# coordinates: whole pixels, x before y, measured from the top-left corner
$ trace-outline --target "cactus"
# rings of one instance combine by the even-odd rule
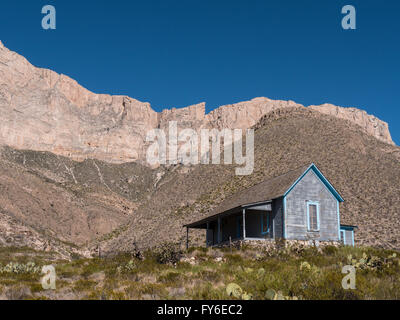
[[[131,272],[135,270],[136,266],[134,260],[130,260],[129,262],[123,265],[117,267],[117,272],[120,273],[127,272]]]
[[[244,300],[251,300],[252,299],[252,295],[247,293],[243,293],[241,297],[243,301]]]
[[[264,268],[260,268],[259,270],[258,268],[257,277],[259,278],[263,277],[265,274],[265,269]]]
[[[298,300],[300,299],[296,296],[291,297],[289,296],[284,296],[282,292],[280,291],[276,292],[276,291],[272,289],[268,289],[265,293],[265,298],[269,300]]]
[[[301,272],[303,270],[311,270],[311,265],[307,262],[305,261],[300,264],[300,268]]]
[[[268,289],[265,293],[265,298],[269,300],[275,300],[274,297],[275,299],[276,292],[272,289]]]
[[[232,296],[238,299],[246,300],[250,300],[253,298],[252,294],[248,293],[243,291],[241,287],[235,283],[229,283],[226,289],[228,296]]]
[[[33,262],[29,262],[25,264],[21,264],[16,262],[11,262],[4,266],[4,267],[0,265],[0,273],[5,273],[26,274],[38,274],[41,272],[41,268],[38,266]]]
[[[228,296],[232,296],[238,299],[240,299],[243,293],[243,292],[240,286],[235,283],[231,283],[227,285],[226,291],[228,295]]]
[[[285,296],[283,295],[281,291],[278,291],[274,298],[274,300],[285,300]]]
[[[383,268],[384,266],[388,266],[392,265],[395,261],[394,260],[397,256],[395,253],[387,258],[388,259],[378,257],[376,256],[368,255],[364,252],[361,258],[358,260],[354,258],[350,255],[348,257],[348,263],[356,268],[360,269],[377,270]]]

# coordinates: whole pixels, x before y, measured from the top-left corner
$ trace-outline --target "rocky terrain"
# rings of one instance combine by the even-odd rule
[[[362,110],[326,105],[305,107],[291,101],[278,101],[262,98],[220,107],[206,115],[204,103],[180,109],[165,110],[158,114],[149,105],[128,97],[93,94],[68,77],[32,66],[25,58],[7,49],[0,43],[0,197],[0,246],[26,246],[39,250],[59,252],[60,256],[109,254],[132,249],[134,243],[144,248],[168,241],[184,243],[185,234],[182,225],[205,215],[220,202],[235,192],[308,163],[315,162],[346,200],[341,209],[343,222],[359,225],[356,235],[356,243],[400,250],[400,148],[393,144],[387,124]],[[145,160],[147,131],[154,128],[166,128],[170,120],[176,120],[180,128],[255,128],[255,168],[252,176],[235,176],[234,166],[215,165],[147,167]],[[191,244],[201,244],[204,234],[192,232]]]
[[[145,164],[146,146],[146,133],[152,128],[166,128],[170,120],[176,120],[179,127],[198,129],[205,128],[217,128],[240,129],[249,128],[254,125],[266,114],[277,109],[302,106],[292,101],[277,101],[264,98],[256,98],[250,101],[220,107],[205,115],[205,102],[184,108],[167,110],[160,113],[155,112],[149,104],[124,96],[115,96],[92,93],[67,76],[58,74],[53,71],[34,67],[25,58],[14,52],[9,50],[0,42],[0,110],[1,114],[0,143],[14,148],[50,152],[80,161],[90,158],[116,163],[139,161]],[[361,110],[353,108],[344,108],[326,104],[319,106],[310,106],[313,110],[351,121],[368,134],[388,144],[393,144],[387,124]]]

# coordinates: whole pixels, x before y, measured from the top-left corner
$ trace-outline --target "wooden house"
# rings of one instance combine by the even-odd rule
[[[346,245],[354,245],[354,230],[357,226],[347,225],[342,225],[340,221],[340,205],[344,200],[316,166],[312,164],[288,172],[280,176],[267,180],[247,189],[237,193],[223,202],[205,218],[186,225],[188,236],[190,228],[206,229],[206,246],[220,245],[229,241],[242,240],[269,240],[278,239],[311,241],[315,243],[324,242],[341,242]]]

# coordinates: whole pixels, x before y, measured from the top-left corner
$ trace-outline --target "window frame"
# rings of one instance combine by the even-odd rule
[[[307,201],[306,205],[307,217],[307,231],[310,232],[319,232],[320,230],[320,217],[319,202],[315,201]],[[310,228],[310,214],[309,209],[311,205],[317,206],[316,207],[317,226],[317,229],[314,229],[316,230]]]
[[[345,232],[346,230],[341,228],[340,231],[340,240],[343,244],[344,246],[346,242],[346,232]]]
[[[272,211],[266,211],[261,214],[261,234],[264,235],[270,233],[271,221],[271,215]],[[264,231],[264,223],[263,218],[265,214],[267,217],[267,231]]]

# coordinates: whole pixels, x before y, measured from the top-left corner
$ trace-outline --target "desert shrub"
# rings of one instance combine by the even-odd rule
[[[132,273],[136,272],[137,268],[135,263],[134,260],[130,260],[128,263],[118,267],[117,270],[120,272],[125,272]]]
[[[161,264],[174,264],[178,262],[182,256],[182,251],[179,246],[179,245],[172,243],[165,243],[157,247],[154,251],[154,256],[157,262]]]
[[[38,274],[41,272],[41,268],[38,266],[33,262],[29,262],[25,264],[15,262],[11,262],[4,266],[0,266],[0,274],[8,273],[21,274]]]
[[[332,245],[328,246],[325,246],[322,250],[325,255],[330,255],[330,256],[334,255],[338,252],[338,248]]]
[[[226,254],[225,257],[228,263],[234,263],[238,264],[239,263],[243,263],[243,259],[241,255],[237,254]]]
[[[190,295],[192,299],[199,300],[220,300],[227,299],[226,289],[225,287],[221,288],[216,288],[210,283],[206,283],[206,284],[199,287],[191,290],[191,294]]]
[[[136,243],[137,242],[133,242],[132,247],[130,251],[130,255],[134,258],[139,260],[143,260],[144,259],[144,255],[142,251],[139,248]]]
[[[81,279],[74,283],[74,290],[79,291],[86,291],[91,290],[98,284],[94,281]]]
[[[167,283],[175,283],[175,284],[184,276],[180,273],[175,271],[169,271],[165,273],[158,277],[158,281],[160,282]]]

